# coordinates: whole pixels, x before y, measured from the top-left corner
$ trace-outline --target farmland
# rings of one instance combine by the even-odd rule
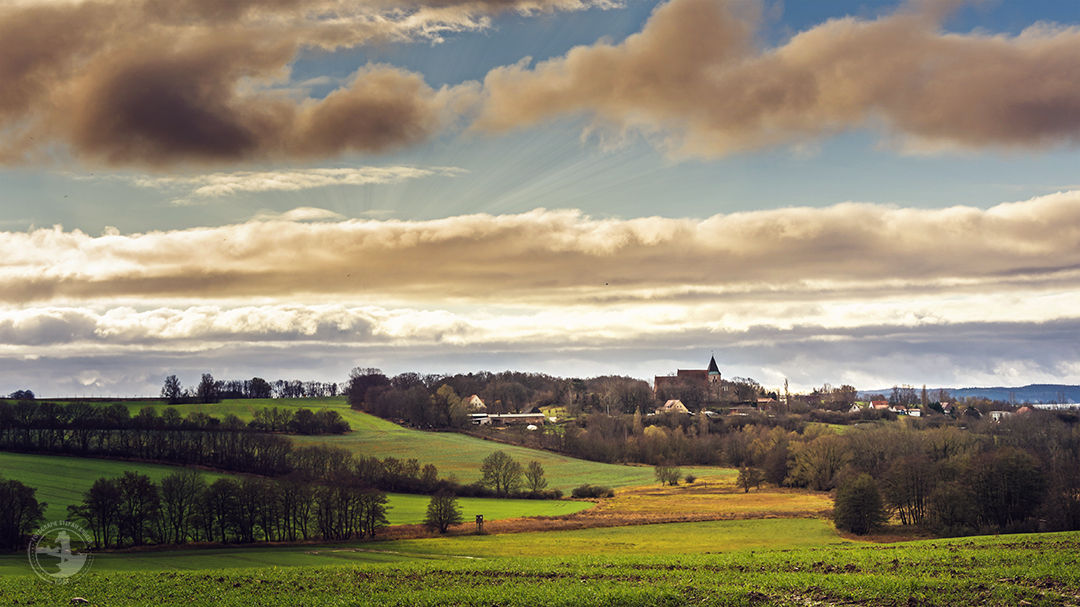
[[[5,479],[17,480],[37,489],[36,498],[48,504],[45,514],[46,521],[67,519],[67,506],[79,502],[96,479],[102,477],[117,477],[127,470],[135,470],[148,476],[156,482],[182,468],[171,466],[98,459],[40,455],[20,454],[0,452],[0,471]],[[227,475],[215,473],[206,473],[208,482]]]
[[[78,503],[96,479],[102,477],[117,477],[127,470],[135,470],[148,476],[156,482],[182,468],[170,466],[97,459],[8,453],[0,452],[0,469],[5,479],[18,480],[32,487],[38,488],[36,498],[49,504],[44,517],[50,521],[67,519],[67,506]],[[464,515],[469,518],[482,513],[487,520],[533,516],[559,516],[581,511],[593,505],[589,502],[506,499],[463,498],[459,500]],[[426,495],[390,494],[387,517],[391,525],[418,524],[423,521],[429,499]],[[204,471],[208,482],[228,475]]]
[[[136,572],[108,572],[105,566],[66,585],[47,584],[29,576],[7,575],[0,577],[0,593],[14,603],[49,605],[66,603],[74,596],[86,597],[93,605],[241,605],[264,604],[363,606],[368,605],[734,605],[777,606],[854,604],[876,606],[1032,605],[1045,607],[1080,604],[1080,534],[1070,533],[926,541],[895,545],[851,545],[723,551],[718,554],[648,555],[625,556],[625,550],[616,547],[601,556],[536,557],[429,560],[346,564],[347,550],[336,552],[335,565],[182,571],[155,571],[149,563]],[[687,527],[671,526],[687,537],[696,537],[698,523]],[[462,539],[444,540],[451,549]]]
[[[461,481],[467,483],[478,479],[481,461],[493,451],[502,450],[523,464],[531,460],[539,461],[545,470],[550,489],[558,488],[567,493],[574,487],[586,483],[617,487],[642,485],[653,482],[653,467],[605,464],[577,459],[557,454],[489,441],[452,432],[429,432],[406,428],[385,420],[349,408],[344,397],[329,398],[261,399],[226,400],[212,404],[189,404],[173,405],[183,417],[193,413],[203,413],[220,418],[232,414],[246,421],[252,420],[255,411],[267,407],[291,410],[306,408],[314,410],[331,409],[339,413],[351,426],[352,432],[341,435],[291,437],[295,445],[331,445],[343,447],[356,455],[418,459],[422,463],[434,463],[442,477],[452,473]],[[143,407],[154,406],[160,414],[166,405],[164,401],[119,401],[134,415]],[[716,469],[686,467],[683,472],[702,475],[719,473]],[[98,403],[106,406],[112,403]]]

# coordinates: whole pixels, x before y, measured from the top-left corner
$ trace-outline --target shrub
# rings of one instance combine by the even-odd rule
[[[855,477],[845,480],[839,488],[835,502],[834,519],[837,528],[861,535],[868,533],[875,528],[881,526],[889,519],[876,483],[869,474],[864,473]]]
[[[614,497],[614,491],[609,487],[585,484],[572,489],[572,496],[575,498],[591,498]]]

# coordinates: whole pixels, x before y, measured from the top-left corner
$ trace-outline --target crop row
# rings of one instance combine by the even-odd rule
[[[15,576],[0,578],[0,594],[21,605],[56,605],[81,595],[95,605],[240,605],[263,604],[320,605],[499,605],[745,605],[749,606],[827,604],[955,606],[960,605],[1080,605],[1080,533],[1068,533],[915,543],[885,546],[851,547],[660,557],[623,556],[422,561],[381,565],[244,569],[184,572],[89,574],[67,585],[55,585]]]

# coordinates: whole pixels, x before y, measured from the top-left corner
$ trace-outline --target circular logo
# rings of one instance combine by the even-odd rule
[[[32,568],[39,577],[46,581],[59,584],[65,584],[88,570],[92,562],[92,555],[89,551],[92,537],[83,527],[68,521],[56,521],[48,524],[38,529],[31,538],[28,549],[28,556]]]

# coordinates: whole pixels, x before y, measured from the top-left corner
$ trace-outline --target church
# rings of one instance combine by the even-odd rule
[[[707,369],[701,370],[678,369],[676,375],[660,376],[654,376],[654,393],[658,393],[663,386],[695,382],[700,382],[705,390],[711,395],[719,395],[722,387],[721,375],[714,357],[711,356]]]

